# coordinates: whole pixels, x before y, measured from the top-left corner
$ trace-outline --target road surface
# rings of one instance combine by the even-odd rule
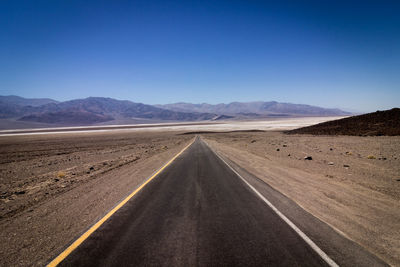
[[[329,266],[326,262],[274,211],[241,180],[236,173],[209,148],[200,138],[196,138],[195,142],[98,229],[61,262],[60,266],[243,266]],[[367,264],[384,265],[381,261],[347,239],[336,236],[337,239],[332,246],[340,246],[340,238],[343,239],[343,248],[327,248],[332,251],[334,261],[341,265]],[[325,225],[321,230],[313,229],[317,232],[322,231],[319,236],[325,237],[323,231],[334,231]],[[330,245],[330,241],[322,242],[322,249]],[[304,220],[313,220],[311,215],[307,214]],[[332,232],[326,235],[329,239]]]

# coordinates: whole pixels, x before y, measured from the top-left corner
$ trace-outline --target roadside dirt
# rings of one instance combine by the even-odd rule
[[[8,137],[0,137],[0,244],[0,266],[42,266],[50,259],[58,254],[64,247],[103,215],[190,142],[192,136],[179,136],[174,133],[151,133],[147,132],[135,133],[122,131],[103,133],[78,133],[50,135]]]
[[[270,185],[296,202],[306,210],[349,238],[358,243],[390,264],[400,266],[400,234],[399,230],[400,214],[400,137],[358,137],[336,136],[287,135],[277,132],[252,132],[250,133],[221,133],[203,134],[203,138],[216,150]],[[312,160],[305,160],[309,156]]]

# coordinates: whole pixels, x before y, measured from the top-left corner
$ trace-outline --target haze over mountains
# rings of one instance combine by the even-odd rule
[[[274,101],[266,102],[259,101],[255,102],[234,102],[227,104],[219,104],[213,105],[205,103],[200,104],[182,103],[178,103],[162,105],[157,105],[157,107],[175,111],[186,112],[202,112],[236,116],[240,115],[249,116],[258,116],[262,115],[277,116],[300,115],[313,116],[349,115],[350,113],[337,109],[328,109],[309,105],[285,103],[281,103]]]
[[[124,123],[137,123],[171,121],[199,121],[229,119],[242,119],[240,118],[252,119],[281,116],[332,116],[349,115],[350,113],[337,109],[328,109],[312,106],[286,103],[270,102],[250,102],[246,103],[238,102],[227,104],[210,105],[205,103],[201,104],[180,103],[163,105],[148,105],[125,100],[118,100],[110,98],[96,97],[92,97],[61,102],[50,99],[29,99],[16,96],[0,96],[0,110],[1,128],[20,127],[24,127],[30,125],[29,123],[57,125],[87,125],[103,123],[109,123],[113,124]]]

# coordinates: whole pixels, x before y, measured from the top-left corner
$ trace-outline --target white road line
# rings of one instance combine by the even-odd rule
[[[311,248],[330,266],[333,267],[338,267],[339,265],[334,261],[323,251],[303,232],[292,222],[283,214],[270,202],[257,190],[249,183],[232,167],[217,153],[204,141],[215,154],[244,182],[248,187],[254,191],[256,195],[262,199],[273,211],[293,229]]]

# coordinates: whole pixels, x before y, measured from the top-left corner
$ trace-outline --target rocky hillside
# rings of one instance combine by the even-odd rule
[[[338,120],[330,121],[315,125],[288,131],[289,134],[303,134],[326,135],[345,135],[368,136],[376,136],[385,135],[389,136],[400,135],[400,108],[392,108],[394,109],[383,111],[379,111],[362,115],[350,117]]]

